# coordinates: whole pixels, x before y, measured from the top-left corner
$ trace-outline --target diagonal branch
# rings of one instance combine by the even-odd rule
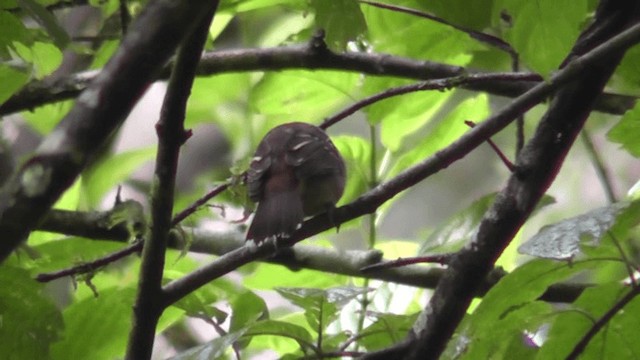
[[[634,3],[623,9],[609,9],[603,0],[596,16],[596,21],[581,37],[574,47],[572,55],[579,55],[580,50],[600,45],[596,50],[608,49],[607,57],[590,68],[588,74],[568,84],[555,94],[531,141],[523,148],[516,164],[517,170],[510,178],[506,186],[498,195],[495,202],[485,215],[471,244],[460,251],[451,261],[449,269],[438,286],[414,329],[416,337],[400,345],[401,351],[394,356],[411,359],[434,359],[439,358],[464,315],[475,294],[479,283],[493,267],[494,263],[529,216],[540,199],[553,181],[589,114],[597,97],[622,58],[626,48],[606,48],[613,40],[602,45],[603,41],[616,35],[639,18],[640,6]],[[640,41],[640,25],[637,25],[613,39],[617,40],[626,36],[634,38],[634,42]],[[381,357],[370,355],[373,359]]]
[[[7,258],[11,253],[47,213],[53,204],[75,180],[89,159],[122,123],[136,102],[155,78],[180,41],[194,27],[194,21],[203,17],[203,10],[213,5],[208,0],[199,0],[186,2],[181,0],[157,0],[149,3],[129,30],[119,49],[102,71],[81,94],[74,106],[52,133],[43,141],[33,156],[26,161],[0,192],[0,262]]]
[[[588,70],[592,71],[594,66],[605,60],[609,60],[611,53],[620,52],[640,41],[640,25],[639,25],[603,45],[576,59],[547,82],[540,83],[496,114],[480,124],[449,146],[434,155],[363,195],[355,201],[335,210],[332,222],[325,213],[309,220],[290,238],[276,245],[280,248],[292,245],[306,238],[328,229],[336,223],[342,223],[371,212],[388,200],[431,175],[443,169],[464,156],[480,145],[488,138],[501,130],[518,116],[542,101],[554,91],[577,78]],[[167,284],[164,289],[168,306],[208,282],[252,261],[266,258],[275,252],[276,246],[272,243],[264,243],[259,247],[246,246],[228,253],[209,264],[182,278]]]

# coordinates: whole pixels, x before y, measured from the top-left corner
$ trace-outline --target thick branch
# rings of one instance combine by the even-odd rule
[[[378,251],[338,251],[320,247],[297,244],[287,256],[278,256],[265,259],[268,263],[279,264],[294,268],[301,268],[356,277],[363,277],[423,288],[431,289],[435,287],[445,271],[444,269],[424,266],[410,266],[376,271],[362,272],[362,268],[380,261],[383,254]],[[124,242],[130,240],[124,224],[111,228],[107,227],[102,219],[108,217],[109,213],[93,213],[52,210],[39,227],[40,230],[56,232],[67,235]],[[213,231],[182,227],[180,231],[172,231],[168,244],[170,248],[181,250],[187,247],[190,252],[221,256],[245,245],[244,236],[241,231]],[[575,284],[567,283],[552,286],[540,299],[552,302],[573,302],[589,284]],[[479,296],[489,289],[505,274],[501,271],[496,270],[486,279]],[[70,271],[65,271],[43,274],[43,280],[67,276]],[[78,274],[74,271],[71,275]],[[104,262],[98,262],[99,266]]]
[[[180,41],[194,27],[194,21],[203,17],[203,10],[212,7],[211,1],[199,0],[186,2],[181,0],[157,0],[150,3],[130,29],[121,46],[102,71],[81,94],[74,107],[5,186],[0,194],[0,262],[5,259],[40,221],[60,195],[72,184],[88,160],[120,125],[136,102],[156,76]]]
[[[214,51],[204,54],[198,68],[198,75],[207,76],[230,72],[261,71],[274,71],[292,69],[325,69],[356,72],[379,76],[391,76],[403,78],[422,80],[459,76],[468,73],[474,74],[483,72],[474,71],[455,66],[411,59],[386,54],[364,53],[350,53],[336,54],[327,49],[320,51],[306,44],[265,49],[249,49]],[[28,85],[0,106],[0,116],[19,111],[28,110],[46,104],[73,98],[78,95],[99,72],[95,71],[87,71],[64,78],[52,84],[37,81]],[[542,80],[539,76],[537,81],[498,81],[465,85],[466,89],[515,98],[529,90]],[[634,105],[636,98],[622,95],[602,94],[596,106],[596,110],[617,114],[622,114]],[[166,79],[169,73],[167,67],[159,78]]]
[[[492,268],[496,260],[528,217],[557,174],[569,150],[587,118],[596,99],[621,59],[626,49],[605,47],[607,57],[589,69],[589,75],[580,78],[559,90],[554,97],[533,138],[522,150],[516,164],[517,170],[510,178],[506,186],[498,195],[492,207],[486,214],[472,243],[459,252],[452,260],[449,269],[441,281],[423,314],[423,327],[414,328],[417,336],[409,347],[402,347],[403,352],[409,350],[409,354],[395,354],[408,359],[435,359],[439,358],[477,291],[480,282]],[[630,9],[616,10],[603,19],[600,13],[597,19],[608,25],[601,29],[596,25],[588,29],[573,49],[591,48],[599,43],[585,45],[583,40],[597,38],[600,42],[615,35],[637,15],[637,5],[632,5]],[[624,34],[637,42],[640,38],[640,24]],[[595,51],[603,51],[602,45]],[[594,31],[598,33],[593,37]]]

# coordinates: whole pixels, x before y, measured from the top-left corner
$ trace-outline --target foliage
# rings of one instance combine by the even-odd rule
[[[514,242],[527,255],[503,257],[503,266],[515,269],[495,283],[465,315],[442,358],[450,359],[561,359],[635,283],[628,278],[634,275],[638,258],[637,228],[640,207],[636,186],[615,202],[607,205],[593,177],[582,176],[587,164],[567,165],[578,174],[560,173],[561,185],[539,203],[533,222],[526,223]],[[520,66],[549,80],[589,22],[597,4],[593,1],[518,0],[394,1],[394,5],[427,12],[458,27],[354,0],[224,0],[211,27],[207,50],[282,46],[307,42],[319,27],[325,31],[324,43],[335,53],[387,54],[463,67],[465,71],[505,72],[513,70],[510,54],[490,43],[480,41],[461,29],[485,32],[505,41],[519,56]],[[253,262],[194,291],[163,311],[155,335],[166,339],[170,350],[156,358],[189,359],[228,359],[241,352],[244,359],[265,354],[284,359],[350,356],[386,348],[403,340],[412,329],[430,293],[428,289],[350,277],[338,265],[331,272],[304,268],[304,259],[290,267]],[[33,280],[37,274],[69,267],[112,253],[124,245],[111,241],[97,241],[90,236],[36,231],[27,240],[29,247],[18,251],[0,267],[0,353],[10,359],[111,359],[124,357],[138,282],[140,261],[134,256],[46,286]],[[234,173],[232,163],[246,164],[260,138],[273,126],[295,120],[318,124],[352,103],[394,87],[410,84],[417,79],[370,75],[364,70],[300,68],[295,64],[281,71],[233,72],[198,77],[192,87],[185,124],[196,132],[213,125],[227,144],[218,153],[205,155],[222,159],[215,169],[203,169],[176,193],[177,212]],[[487,93],[457,88],[410,93],[375,102],[328,131],[349,166],[347,188],[339,205],[350,204],[368,190],[434,156],[470,131],[465,121],[482,122],[506,101]],[[415,186],[390,199],[373,214],[342,225],[339,235],[328,231],[309,243],[326,248],[330,240],[350,240],[350,246],[365,250],[362,239],[372,239],[371,248],[385,250],[388,258],[457,251],[473,239],[509,173],[493,153],[477,151],[466,164],[472,168],[456,180],[450,174],[461,174],[454,166],[433,178],[445,184],[440,204],[428,204]],[[52,94],[64,52],[87,58],[87,69],[100,69],[115,52],[120,41],[119,1],[88,1],[98,15],[91,26],[97,30],[91,42],[79,41],[63,23],[63,15],[75,11],[74,2],[47,0],[0,0],[0,104],[39,80],[50,79]],[[55,207],[59,209],[98,211],[112,205],[114,189],[123,184],[136,195],[135,211],[118,213],[118,219],[140,219],[140,208],[150,215],[146,191],[155,186],[153,178],[140,180],[135,171],[152,160],[157,150],[154,144],[139,144],[135,150],[118,151],[111,145],[95,157]],[[586,125],[591,132],[602,135],[600,156],[611,172],[618,193],[630,188],[638,174],[640,104],[620,117],[601,113]],[[214,222],[237,236],[243,229],[229,224],[246,206],[246,198],[230,190],[193,215],[179,229],[189,245],[166,253],[163,284],[189,275],[202,264],[185,254],[198,230]],[[640,357],[637,322],[640,300],[634,299],[593,338],[583,353],[584,358],[628,359]],[[56,101],[50,104],[37,103],[19,114],[21,125],[39,136],[51,135],[73,101]],[[640,49],[632,47],[608,86],[611,92],[639,95]],[[204,322],[207,326],[202,339],[184,349],[170,333],[174,327]],[[590,285],[576,298],[561,304],[545,302],[543,296],[553,285]],[[509,127],[495,138],[504,155],[515,154],[514,127]],[[419,216],[421,223],[406,235],[399,217]],[[588,155],[577,146],[566,161],[575,164],[587,161]],[[126,1],[128,10],[135,16],[147,1]],[[523,130],[532,134],[538,117],[528,114]],[[490,186],[474,186],[488,173],[493,173]],[[419,203],[420,209],[401,210],[411,201]],[[130,239],[139,236],[126,221]],[[547,109],[544,103],[531,112],[536,115]],[[102,225],[110,230],[118,226],[112,221]]]

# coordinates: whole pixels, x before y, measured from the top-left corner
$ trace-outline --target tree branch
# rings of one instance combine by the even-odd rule
[[[203,16],[203,10],[212,6],[211,1],[199,0],[186,2],[179,0],[151,1],[129,30],[119,49],[100,73],[82,93],[72,109],[42,143],[35,153],[14,175],[0,192],[0,231],[3,235],[0,244],[0,263],[11,253],[47,213],[52,205],[74,181],[89,159],[121,124],[144,91],[155,78],[180,41],[193,27],[195,21]]]
[[[302,227],[288,239],[283,239],[278,244],[265,242],[259,247],[246,246],[228,253],[211,263],[180,279],[175,280],[164,287],[168,306],[208,282],[252,261],[263,259],[272,254],[279,248],[290,246],[306,238],[333,227],[335,223],[342,223],[371,212],[388,200],[431,175],[447,167],[473,150],[488,138],[501,130],[518,116],[545,99],[555,90],[575,79],[586,70],[590,70],[602,61],[607,60],[612,52],[622,51],[640,40],[640,25],[612,41],[571,62],[567,67],[561,70],[548,81],[537,85],[496,114],[480,124],[446,148],[395,177],[395,178],[369,191],[353,202],[335,210],[331,221],[324,213],[305,222]]]
[[[423,288],[431,289],[435,287],[445,271],[444,269],[424,266],[412,266],[363,272],[364,267],[381,261],[382,253],[376,250],[356,251],[340,251],[320,247],[297,244],[286,255],[267,258],[263,261],[295,268],[301,268],[356,277],[363,277]],[[102,219],[109,216],[109,212],[101,213],[94,213],[52,210],[39,227],[39,230],[50,231],[72,236],[79,236],[97,240],[101,239],[122,242],[129,241],[129,235],[125,230],[124,224],[120,224],[110,229],[106,228]],[[179,230],[170,232],[168,244],[170,248],[181,250],[187,248],[189,252],[220,256],[243,247],[245,242],[243,233],[237,230],[225,231],[214,231],[183,227]],[[545,294],[541,296],[541,300],[553,302],[573,302],[586,287],[593,286],[590,284],[564,283],[552,286]],[[98,259],[87,266],[83,264],[56,272],[39,274],[37,280],[48,281],[66,276],[71,276],[83,273],[96,263],[100,266],[109,263],[111,256],[107,256],[104,261]],[[495,284],[505,273],[499,270],[495,270],[486,280],[486,284],[481,286],[481,295]],[[130,247],[137,246],[133,244],[123,249],[128,252]],[[140,245],[134,250],[141,250]]]
[[[590,67],[588,76],[582,77],[560,89],[555,95],[533,138],[522,150],[516,164],[517,170],[509,179],[507,185],[498,195],[495,202],[485,215],[471,244],[463,249],[452,259],[449,269],[440,282],[414,329],[416,337],[409,341],[411,345],[402,344],[395,358],[422,359],[438,359],[442,353],[476,293],[479,283],[493,267],[494,263],[528,217],[557,174],[568,152],[587,118],[596,99],[624,54],[626,47],[612,46],[623,38],[632,40],[629,45],[640,40],[640,24],[602,45],[603,41],[621,32],[638,14],[637,4],[633,4],[627,9],[616,9],[608,14],[597,13],[595,25],[588,29],[574,47],[572,55],[580,55],[578,49],[588,49],[600,44],[592,53],[604,52],[606,58]],[[598,38],[598,42],[586,46],[585,42]],[[598,27],[600,21],[610,26]],[[367,358],[379,358],[373,354]],[[573,66],[570,62],[567,69]]]
[[[171,228],[176,175],[180,148],[191,134],[183,128],[187,103],[195,77],[195,71],[209,33],[209,29],[218,5],[218,1],[212,1],[210,6],[193,31],[182,43],[179,49],[156,128],[159,139],[151,198],[152,227],[150,237],[144,243],[137,295],[133,313],[133,324],[130,334],[125,358],[130,360],[147,359],[151,358],[157,323],[164,309],[162,305],[161,290],[168,235]]]
[[[198,76],[209,76],[221,73],[255,71],[274,71],[296,69],[328,69],[355,72],[378,76],[390,76],[420,80],[424,80],[453,77],[465,74],[486,74],[482,72],[455,66],[426,61],[421,61],[387,54],[365,53],[346,53],[338,54],[326,49],[319,51],[308,44],[262,49],[249,49],[214,51],[204,54],[198,67]],[[53,84],[37,81],[30,83],[0,106],[0,116],[33,108],[54,102],[70,99],[78,95],[100,71],[91,70],[63,78]],[[529,74],[538,77],[536,81],[497,81],[466,85],[466,89],[485,92],[496,95],[511,97],[519,96],[540,82],[542,78],[535,74]],[[636,101],[636,97],[610,94],[603,94],[596,105],[597,110],[614,114],[621,114],[632,108]],[[168,66],[157,78],[166,79],[169,73]]]

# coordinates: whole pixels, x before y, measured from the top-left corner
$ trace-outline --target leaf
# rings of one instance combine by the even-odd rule
[[[385,314],[380,313],[378,314],[372,314],[376,319],[373,323],[364,329],[359,335],[358,344],[362,345],[369,351],[379,350],[390,346],[403,340],[411,329],[418,316],[419,313],[407,315]]]
[[[519,247],[518,252],[529,255],[544,258],[563,260],[573,258],[581,253],[580,245],[596,246],[599,244],[602,237],[615,223],[618,214],[629,206],[629,203],[619,203],[593,210],[585,214],[570,218],[555,224],[543,227],[536,235]]]
[[[329,274],[312,270],[302,269],[294,273],[289,269],[280,265],[264,264],[257,264],[255,271],[247,276],[243,279],[243,285],[253,289],[257,289],[270,290],[279,286],[305,286],[321,288],[343,285],[347,284],[349,277],[335,274]]]
[[[141,149],[133,150],[110,156],[99,162],[83,175],[83,185],[89,209],[97,206],[109,190],[113,189],[121,182],[128,178],[132,172],[139,168],[142,164],[153,159],[156,150],[155,146]]]
[[[44,293],[44,285],[34,281],[28,272],[21,269],[4,264],[0,269],[0,320],[0,354],[9,359],[50,359],[50,346],[60,338],[64,326],[61,313]]]
[[[460,346],[475,356],[469,356],[468,359],[481,358],[490,358],[496,352],[500,353],[508,343],[507,338],[515,336],[523,336],[525,331],[535,331],[544,319],[534,315],[547,315],[552,309],[547,305],[536,300],[552,285],[576,275],[586,270],[592,269],[598,266],[595,262],[580,262],[570,266],[564,263],[538,259],[528,262],[501,279],[496,285],[489,290],[473,313],[465,318],[458,332],[459,337],[451,346]]]
[[[307,71],[297,70],[284,73],[269,73],[264,76],[253,89],[250,96],[250,104],[257,112],[279,120],[303,119],[307,122],[315,123],[327,116],[339,106],[351,99],[350,95],[357,84],[358,74],[349,74],[326,71]]]
[[[21,88],[26,84],[28,80],[28,76],[23,72],[6,65],[0,63],[0,78],[3,84],[0,88],[0,104],[4,103],[8,99],[17,91]]]
[[[272,335],[289,338],[297,342],[301,348],[309,348],[315,343],[307,330],[300,326],[281,321],[271,320],[263,320],[256,323],[249,327],[243,337],[253,337],[261,335]]]
[[[310,288],[277,288],[276,291],[285,298],[303,309],[308,323],[317,333],[325,333],[325,329],[338,317],[340,308],[358,296],[370,290],[357,287],[339,287],[325,290]]]
[[[610,129],[607,134],[607,138],[612,141],[621,145],[627,152],[636,157],[640,157],[640,144],[637,140],[640,136],[640,102],[637,102],[633,109],[627,111],[616,125]]]
[[[494,6],[494,25],[499,26],[501,22],[500,17],[501,13],[507,13],[512,18],[512,26],[504,30],[504,39],[510,43],[515,50],[519,53],[521,61],[530,69],[546,77],[553,71],[558,68],[562,61],[567,55],[578,37],[580,30],[588,15],[588,0],[581,0],[566,2],[551,0],[539,0],[535,1],[521,0],[498,0]]]
[[[131,325],[131,306],[134,301],[135,289],[131,288],[122,289],[112,288],[110,289],[100,289],[98,298],[88,297],[70,306],[64,311],[65,335],[63,340],[54,344],[52,354],[52,359],[84,359],[89,354],[92,359],[112,359],[124,356],[128,333]]]
[[[575,345],[593,325],[594,321],[604,314],[629,289],[619,284],[611,284],[613,283],[586,289],[570,308],[560,312],[554,321],[552,326],[547,335],[547,340],[539,351],[537,359],[565,359]],[[616,330],[611,324],[600,331],[591,341],[580,359],[623,359],[634,358],[630,349],[639,348],[631,343],[636,342],[636,338],[628,338],[627,330],[637,334],[637,317],[629,329],[620,328]],[[622,336],[631,341],[613,345],[611,341]],[[634,310],[637,315],[638,307],[638,299],[634,299]],[[625,356],[619,353],[612,357],[618,350],[624,350]]]
[[[367,190],[370,182],[371,174],[370,168],[371,152],[371,147],[368,141],[362,137],[354,136],[342,135],[331,138],[333,142],[347,164],[347,179],[344,193],[340,200],[339,204],[345,204],[351,202]]]
[[[430,252],[437,248],[445,247],[447,252],[459,250],[458,249],[464,244],[469,242],[473,237],[484,215],[493,203],[496,194],[492,193],[481,198],[475,201],[468,207],[445,221],[429,235],[418,250],[418,254],[423,255]]]
[[[405,151],[398,159],[386,177],[392,177],[434,154],[452,143],[464,134],[471,130],[464,122],[470,120],[478,122],[484,120],[489,114],[488,96],[482,94],[468,98],[456,105],[455,109],[449,113],[446,117],[435,124],[422,130],[416,130],[413,134],[411,128],[398,128],[394,132],[404,132],[404,135],[392,134],[385,135],[391,137],[402,138],[397,140],[402,142],[404,145],[396,150]],[[383,122],[383,132],[389,128],[384,125],[387,121]]]

